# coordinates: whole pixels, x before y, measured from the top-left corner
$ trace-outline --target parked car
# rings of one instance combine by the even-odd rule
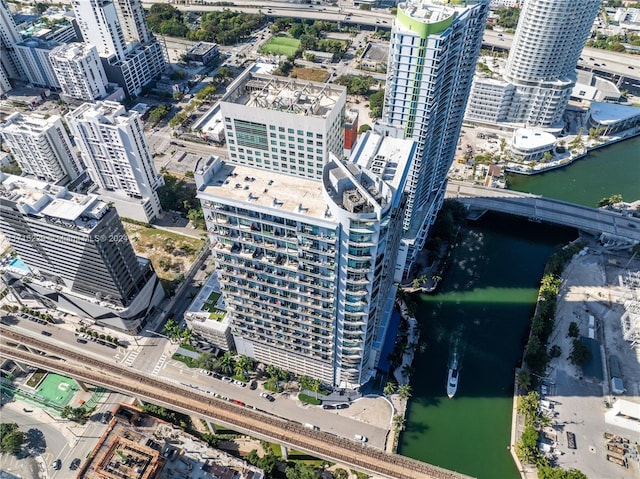
[[[325,404],[321,407],[326,410],[332,410],[337,408],[334,405],[326,404]]]
[[[344,403],[336,405],[336,409],[344,409],[349,408],[349,404]]]
[[[72,470],[76,470],[80,465],[81,463],[81,459],[79,458],[75,458],[70,464],[69,468]]]
[[[257,380],[256,382],[255,380],[250,383],[250,388],[251,390],[255,390],[256,389],[258,385]]]
[[[356,440],[363,442],[367,442],[368,440],[369,439],[365,436],[359,435],[357,434],[354,436]]]
[[[261,392],[259,396],[265,399],[266,399],[271,402],[275,401],[275,397],[265,392]]]
[[[52,333],[43,330],[42,332],[41,330],[41,334],[45,336],[52,336]]]
[[[62,463],[60,459],[56,459],[53,463],[52,466],[54,470],[60,470],[61,468]]]

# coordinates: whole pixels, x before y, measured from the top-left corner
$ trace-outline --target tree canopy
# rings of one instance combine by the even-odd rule
[[[21,451],[23,443],[24,443],[26,438],[23,432],[19,431],[17,423],[0,423],[0,451],[13,454],[16,454]]]

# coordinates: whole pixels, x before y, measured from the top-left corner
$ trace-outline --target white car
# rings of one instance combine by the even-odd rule
[[[243,382],[238,380],[234,380],[233,383],[237,386],[242,387],[246,387],[246,383]]]
[[[367,442],[368,440],[369,439],[365,436],[359,435],[357,434],[354,436],[356,440],[363,442]]]

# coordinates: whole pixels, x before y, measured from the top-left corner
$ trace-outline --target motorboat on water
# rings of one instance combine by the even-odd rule
[[[447,388],[447,394],[449,398],[453,398],[456,393],[458,385],[459,373],[458,369],[454,368],[450,368],[448,373]]]

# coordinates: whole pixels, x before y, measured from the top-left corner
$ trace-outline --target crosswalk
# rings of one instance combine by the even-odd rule
[[[167,357],[164,353],[163,353],[158,360],[151,374],[154,376],[158,376],[159,373],[165,364]]]
[[[131,351],[125,356],[123,363],[125,366],[130,367],[134,364],[133,363],[137,357],[140,353],[140,349],[136,349]]]

